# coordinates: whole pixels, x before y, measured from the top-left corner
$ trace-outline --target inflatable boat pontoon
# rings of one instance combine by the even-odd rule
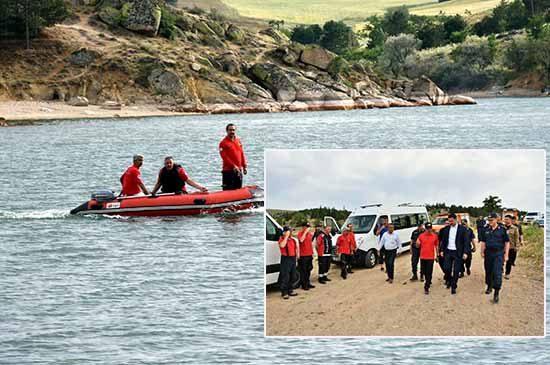
[[[188,194],[159,194],[155,196],[144,196],[116,197],[113,191],[104,191],[93,193],[91,199],[69,212],[76,215],[87,215],[94,214],[128,216],[169,216],[211,214],[249,209],[254,207],[263,206],[263,189],[257,186],[247,186],[240,189],[211,192],[206,193],[196,192]]]

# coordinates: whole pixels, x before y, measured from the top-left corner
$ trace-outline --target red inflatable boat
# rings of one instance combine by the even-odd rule
[[[240,189],[204,193],[198,192],[187,194],[159,194],[154,197],[146,196],[116,197],[113,191],[103,191],[92,194],[92,198],[87,202],[72,210],[70,214],[83,215],[94,214],[128,216],[170,216],[189,215],[208,214],[237,211],[255,207],[263,206],[263,189],[257,186],[247,186]]]

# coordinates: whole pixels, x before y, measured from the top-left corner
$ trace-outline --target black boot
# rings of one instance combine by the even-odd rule
[[[499,289],[495,289],[494,292],[493,303],[495,303],[495,304],[499,302]]]
[[[492,288],[489,286],[488,286],[485,292],[485,294],[490,294],[492,292]]]
[[[411,276],[410,281],[418,281],[418,277],[416,273],[414,273],[412,277]]]
[[[326,284],[325,278],[324,277],[320,277],[318,280],[320,284]]]

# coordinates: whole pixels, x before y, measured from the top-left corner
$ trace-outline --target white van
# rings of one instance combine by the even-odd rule
[[[280,251],[278,241],[282,234],[283,230],[281,226],[277,223],[275,219],[266,212],[265,215],[265,225],[266,229],[265,242],[265,252],[264,252],[266,272],[266,285],[276,284],[278,281],[280,269]],[[293,285],[295,289],[299,286],[300,278],[298,271],[296,276],[293,280]]]
[[[395,206],[387,206],[380,204],[367,205],[362,206],[351,213],[346,220],[343,227],[347,226],[350,222],[353,226],[357,247],[355,258],[355,263],[370,268],[376,265],[378,258],[377,248],[378,246],[378,238],[375,234],[376,229],[385,217],[389,223],[393,223],[396,231],[402,243],[402,248],[397,254],[410,249],[410,238],[413,231],[417,228],[418,224],[429,222],[429,216],[426,207],[421,205],[402,204]],[[334,236],[333,241],[335,243],[341,230],[334,218],[330,217],[325,217],[324,224],[332,227]],[[333,253],[333,259],[338,260],[335,249]]]
[[[523,219],[523,223],[531,224],[538,219],[544,218],[543,217],[543,215],[541,213],[537,212],[528,212]]]

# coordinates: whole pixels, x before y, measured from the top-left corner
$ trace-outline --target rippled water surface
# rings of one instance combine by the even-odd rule
[[[417,339],[267,339],[263,337],[263,216],[261,210],[229,215],[174,218],[141,218],[135,219],[70,217],[68,211],[88,198],[89,192],[102,188],[118,188],[118,179],[134,153],[144,153],[143,178],[151,188],[164,154],[173,154],[195,180],[213,189],[219,188],[220,162],[217,147],[227,121],[237,122],[250,165],[247,183],[263,185],[263,148],[550,148],[550,98],[542,99],[486,99],[476,106],[439,107],[290,114],[269,114],[49,122],[39,125],[0,129],[0,363],[18,364],[33,363],[69,364],[98,363],[291,363],[408,363],[439,364],[445,361],[488,364],[550,363],[550,339],[497,340],[487,339],[451,340]]]

